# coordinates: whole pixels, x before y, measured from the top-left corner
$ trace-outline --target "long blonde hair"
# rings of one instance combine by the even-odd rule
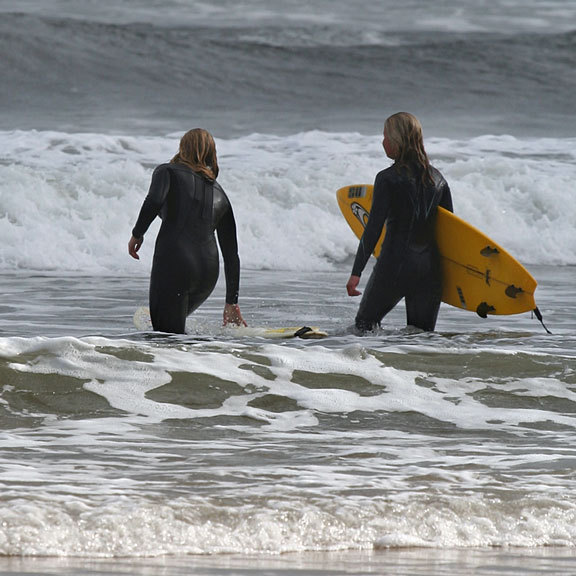
[[[215,180],[219,172],[215,143],[213,137],[207,130],[196,128],[185,133],[180,140],[179,151],[172,159],[170,163],[181,163],[187,165],[194,171],[202,175],[210,180]]]
[[[422,184],[428,184],[433,182],[429,160],[424,147],[421,123],[414,115],[406,112],[399,112],[388,117],[385,123],[385,129],[388,137],[396,149],[395,164],[398,168],[407,170],[411,172],[415,171],[420,175]]]

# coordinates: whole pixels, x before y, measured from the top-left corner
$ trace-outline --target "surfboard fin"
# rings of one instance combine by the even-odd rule
[[[301,337],[313,330],[309,327],[305,326],[299,329],[294,333],[294,337]]]
[[[478,306],[476,310],[476,311],[479,316],[483,318],[487,318],[487,315],[495,311],[495,308],[485,302],[481,302]]]
[[[517,294],[523,293],[523,289],[521,287],[517,287],[513,285],[509,285],[505,290],[505,294],[509,297],[512,298],[516,298]]]
[[[489,244],[488,246],[484,247],[480,252],[481,255],[486,257],[490,257],[490,256],[499,254],[499,252],[498,248],[491,247]]]
[[[323,332],[315,328],[304,326],[296,331],[293,335],[293,337],[298,337],[304,339],[317,339],[325,337],[329,334],[325,333],[327,332]]]
[[[537,318],[540,322],[545,330],[548,334],[552,334],[552,333],[546,326],[543,321],[543,318],[541,313],[538,308],[537,306],[533,311]]]

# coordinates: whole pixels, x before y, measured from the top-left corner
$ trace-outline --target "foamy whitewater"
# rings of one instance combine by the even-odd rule
[[[4,574],[168,574],[179,575],[392,574],[405,576],[571,574],[576,571],[576,231],[575,0],[373,2],[360,8],[349,0],[144,1],[140,2],[5,0],[0,7],[0,440],[0,571]],[[403,303],[385,318],[380,332],[360,339],[350,331],[359,302],[346,296],[345,286],[358,242],[340,214],[334,194],[342,185],[372,183],[377,172],[389,165],[380,144],[384,117],[405,108],[421,118],[428,155],[450,183],[456,213],[507,248],[537,279],[536,301],[551,334],[530,314],[487,317],[442,305],[436,332],[427,335],[406,327]],[[212,297],[189,319],[184,337],[136,330],[132,314],[146,302],[157,222],[148,230],[139,262],[128,257],[127,244],[155,166],[173,157],[183,131],[196,126],[215,134],[222,183],[236,215],[242,269],[240,303],[248,328],[222,328],[224,273]],[[318,326],[330,335],[318,341],[270,338],[266,327]]]
[[[148,274],[158,222],[151,231],[140,263],[127,258],[124,248],[147,190],[153,166],[170,159],[176,151],[181,133],[158,138],[26,131],[0,132],[0,197],[2,216],[0,235],[0,263],[5,270],[20,269],[98,273]],[[216,139],[222,176],[218,179],[230,196],[238,223],[242,265],[249,269],[297,270],[304,272],[333,269],[355,255],[357,241],[340,214],[334,191],[347,184],[372,183],[376,172],[389,165],[383,154],[380,136],[312,131],[283,137],[259,133],[232,139]],[[576,199],[572,191],[576,175],[576,139],[520,139],[510,136],[481,136],[465,140],[430,138],[427,142],[429,155],[451,184],[457,214],[486,233],[526,264],[576,265]]]

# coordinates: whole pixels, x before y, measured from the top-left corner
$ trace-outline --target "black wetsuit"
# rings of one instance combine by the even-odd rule
[[[383,317],[395,307],[401,299],[405,297],[407,324],[428,331],[434,330],[441,299],[442,289],[440,259],[435,239],[435,224],[438,205],[453,211],[450,188],[438,170],[431,168],[434,184],[423,185],[418,172],[393,166],[378,173],[375,180],[371,212],[359,246],[351,274],[360,276],[377,243],[385,223],[387,230],[380,254],[365,289],[356,318],[356,327],[362,331],[372,330],[379,324]]]
[[[226,280],[226,303],[236,304],[238,299],[240,267],[238,251],[235,220],[229,200],[219,184],[206,179],[183,164],[162,164],[155,169],[149,190],[132,233],[134,237],[141,238],[157,215],[161,215],[162,223],[156,242],[151,275],[149,300],[151,317],[154,330],[175,333],[184,333],[186,317],[200,306],[214,290],[219,274],[219,254],[214,232],[216,230],[224,261]]]

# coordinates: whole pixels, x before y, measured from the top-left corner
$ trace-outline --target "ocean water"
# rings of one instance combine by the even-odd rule
[[[575,78],[576,6],[574,0],[438,0],[432,5],[424,0],[391,1],[301,0],[214,0],[140,0],[3,0],[0,6],[1,98],[0,120],[7,129],[49,129],[162,134],[167,128],[179,132],[199,122],[220,137],[256,132],[287,135],[311,129],[375,134],[388,114],[404,109],[414,112],[435,135],[465,135],[510,133],[531,136],[573,136]]]
[[[4,0],[0,5],[0,453],[0,574],[199,574],[206,575],[369,574],[422,575],[467,574],[573,574],[576,569],[576,215],[575,2],[568,0],[353,2],[339,1],[173,1]],[[384,117],[403,108],[417,114],[423,123],[428,154],[451,184],[456,212],[518,257],[538,281],[536,300],[551,334],[530,314],[484,318],[443,305],[435,334],[406,329],[402,304],[386,318],[379,333],[359,339],[350,330],[359,301],[347,297],[345,287],[357,245],[336,204],[335,190],[350,183],[370,183],[387,162],[380,145]],[[236,211],[242,268],[240,302],[248,329],[222,328],[223,274],[214,295],[189,321],[185,337],[137,331],[131,318],[146,302],[156,223],[148,233],[138,262],[127,256],[127,242],[155,166],[173,156],[182,132],[197,125],[215,133],[223,184]],[[324,340],[266,339],[262,327],[316,325],[330,333]]]

